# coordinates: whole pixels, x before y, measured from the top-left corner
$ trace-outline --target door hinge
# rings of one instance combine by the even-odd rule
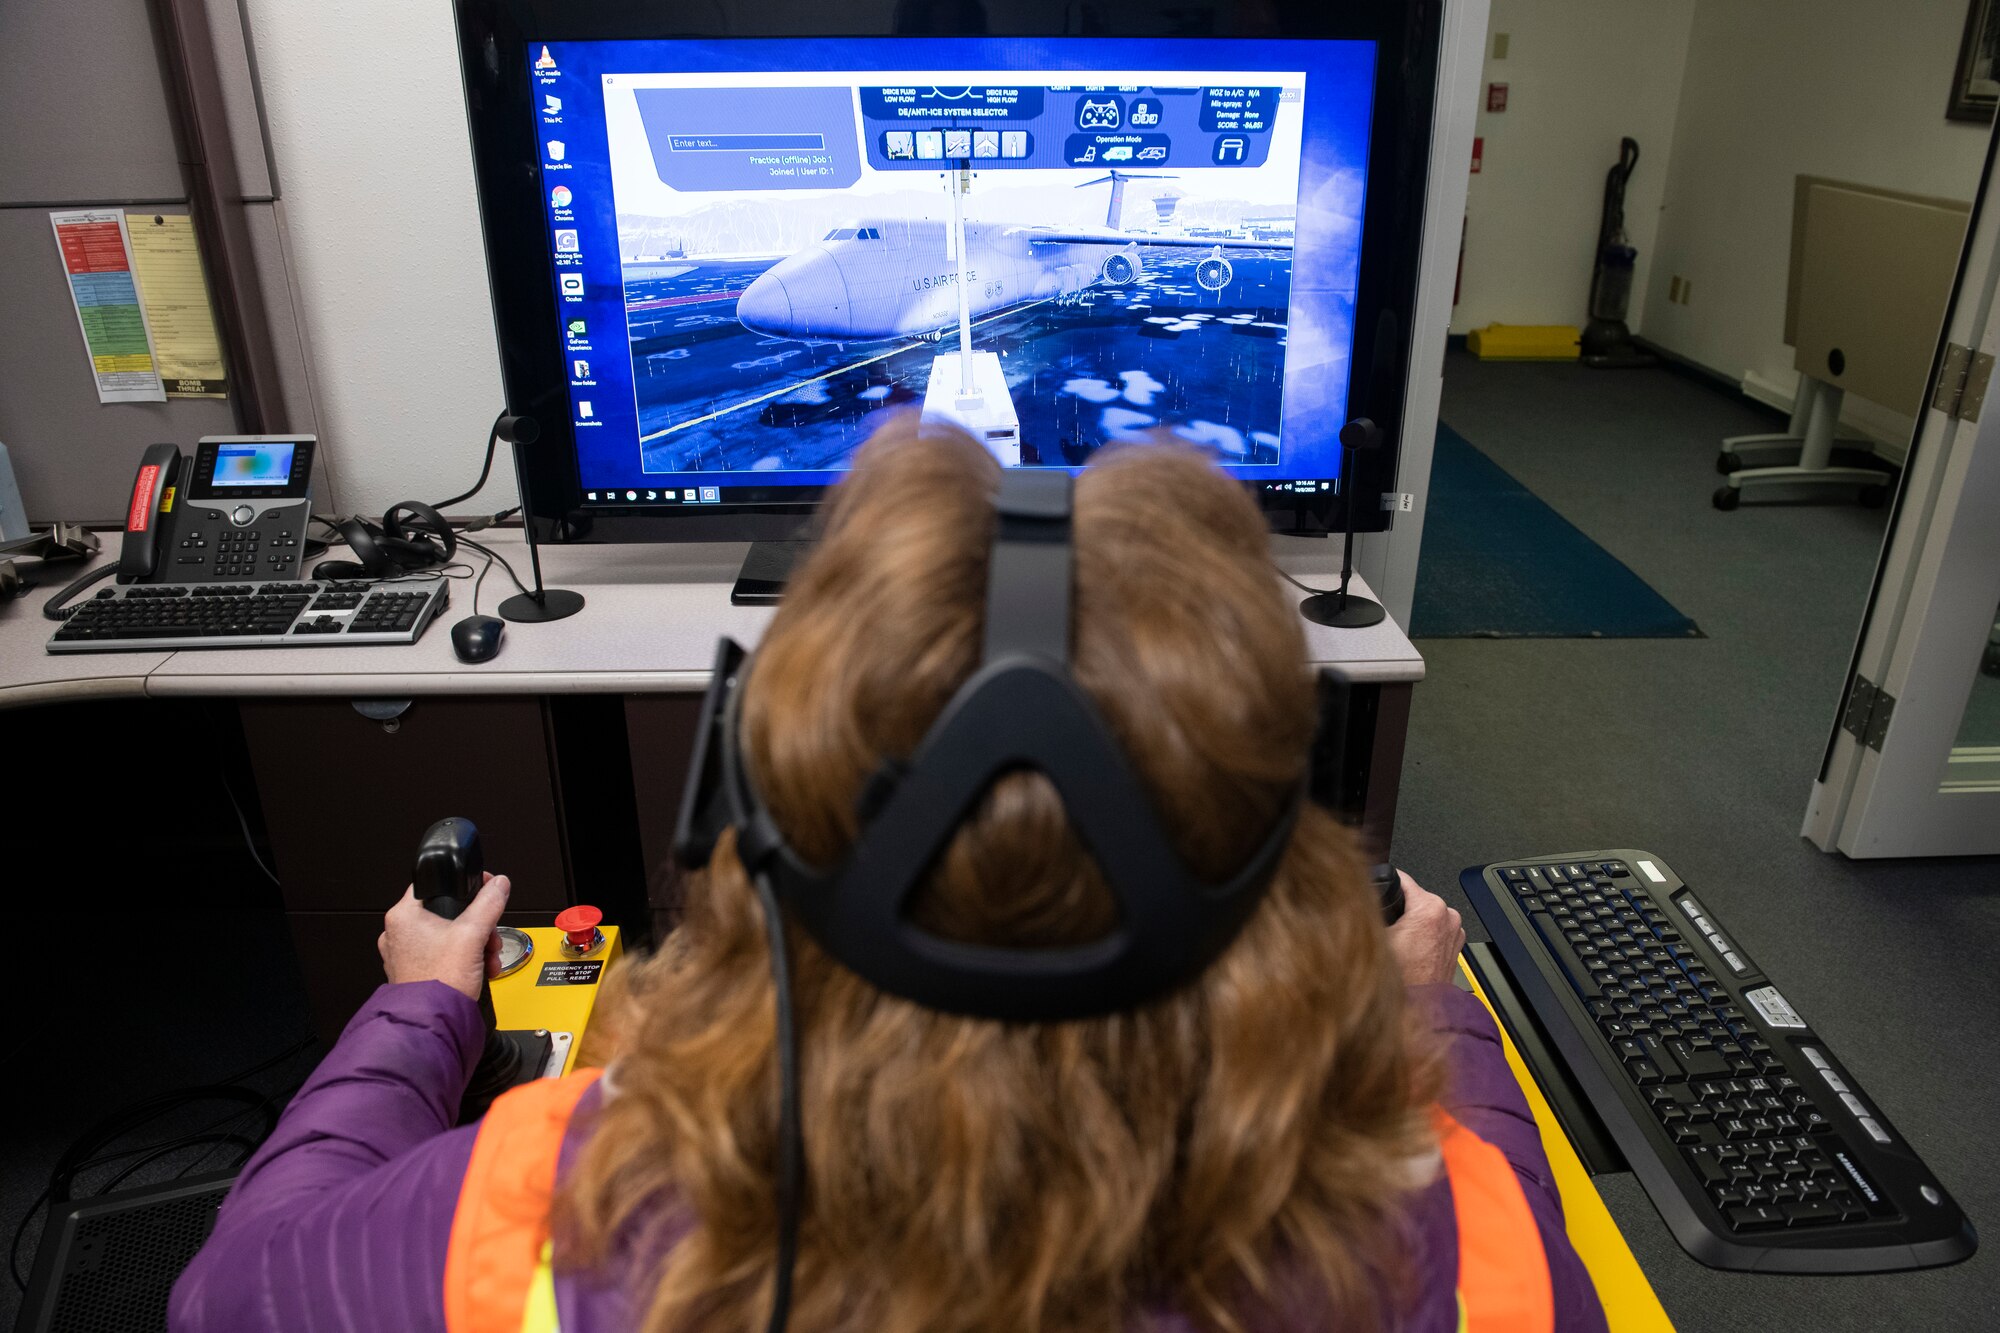
[[[1381,497],[1381,509],[1390,512],[1413,512],[1414,504],[1414,496],[1410,493],[1383,493]]]
[[[1894,697],[1857,674],[1847,700],[1842,726],[1867,748],[1880,752],[1895,706]]]
[[[1954,419],[1977,422],[1995,365],[1994,356],[1954,343],[1948,343],[1930,405]]]

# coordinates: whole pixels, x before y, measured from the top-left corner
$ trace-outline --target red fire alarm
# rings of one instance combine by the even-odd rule
[[[1475,137],[1471,158],[1471,174],[1478,174],[1482,171],[1483,148],[1483,137]]]
[[[1489,83],[1487,94],[1486,111],[1496,113],[1506,111],[1508,92],[1508,83]]]

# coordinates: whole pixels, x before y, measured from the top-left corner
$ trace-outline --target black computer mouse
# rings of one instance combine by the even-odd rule
[[[468,663],[480,663],[490,660],[498,653],[502,642],[504,622],[497,617],[486,615],[473,615],[460,620],[452,627],[451,636],[455,652],[460,661]]]

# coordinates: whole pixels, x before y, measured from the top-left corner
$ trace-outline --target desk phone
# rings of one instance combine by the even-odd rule
[[[184,459],[174,444],[150,445],[140,461],[129,500],[118,577],[119,583],[205,583],[238,580],[293,580],[300,576],[311,507],[311,470],[316,444],[315,436],[211,436],[199,440],[193,460]]]
[[[313,436],[210,436],[199,441],[193,459],[185,459],[172,443],[151,445],[143,454],[129,493],[115,586],[105,586],[70,611],[59,605],[90,582],[90,575],[57,596],[48,614],[63,621],[47,643],[49,653],[198,648],[413,644],[450,601],[446,580],[435,575],[359,581],[301,582],[307,527],[311,514],[311,471],[316,442]]]

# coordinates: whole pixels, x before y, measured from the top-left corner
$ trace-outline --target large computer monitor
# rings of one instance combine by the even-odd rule
[[[1394,477],[1428,149],[1439,10],[1437,0],[1360,5],[1212,0],[1161,6],[960,0],[848,6],[600,0],[457,0],[461,53],[508,406],[541,422],[541,442],[526,454],[524,504],[540,538],[555,540],[748,540],[793,536],[885,413],[903,408],[968,427],[1008,466],[1079,468],[1103,446],[1165,436],[1206,449],[1259,499],[1277,531],[1312,533],[1384,526],[1380,497]],[[1388,442],[1343,478],[1337,430],[1354,415],[1382,424]]]

